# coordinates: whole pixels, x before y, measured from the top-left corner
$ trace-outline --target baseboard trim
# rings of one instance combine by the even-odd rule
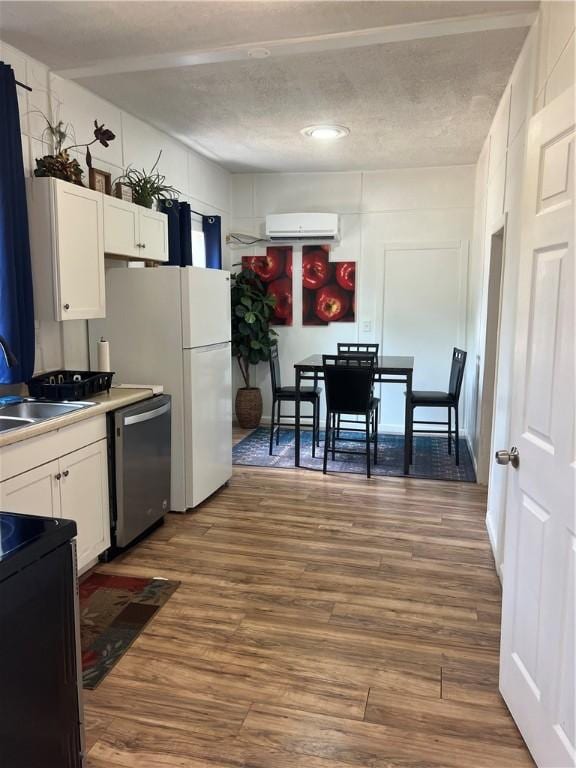
[[[487,511],[485,522],[486,527],[495,564],[495,569],[502,584],[503,578],[500,566],[498,562],[497,549],[497,537],[491,515],[489,511]]]

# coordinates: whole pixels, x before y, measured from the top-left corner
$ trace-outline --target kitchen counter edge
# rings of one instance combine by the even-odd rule
[[[152,388],[113,388],[107,393],[103,393],[90,397],[87,401],[96,403],[96,405],[64,415],[0,434],[0,448],[61,429],[70,425],[149,398],[155,396]]]

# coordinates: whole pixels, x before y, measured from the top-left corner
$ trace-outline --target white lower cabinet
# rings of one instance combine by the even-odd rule
[[[108,491],[107,454],[106,440],[102,440],[72,453],[59,460],[60,488],[60,514],[62,518],[75,520],[77,527],[77,551],[79,570],[98,557],[98,555],[110,546],[110,529]]]
[[[0,471],[5,465],[12,476],[0,482],[0,507],[2,511],[50,517],[59,517],[74,520],[77,525],[77,554],[79,571],[85,570],[103,552],[110,546],[110,525],[108,483],[107,440],[103,438],[78,448],[56,458],[52,458],[55,445],[66,445],[71,448],[93,437],[97,430],[86,421],[86,426],[78,424],[67,430],[59,430],[63,441],[55,440],[55,432],[50,436],[36,438],[0,450]],[[30,469],[30,456],[53,459]],[[5,454],[12,449],[16,449],[11,456]]]
[[[60,489],[58,480],[59,468],[59,461],[55,460],[0,483],[0,507],[1,511],[52,517],[60,517]]]

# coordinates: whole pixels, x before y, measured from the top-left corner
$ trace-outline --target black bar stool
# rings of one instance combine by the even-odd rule
[[[454,432],[455,446],[455,464],[459,466],[459,421],[458,408],[467,353],[460,349],[454,347],[452,358],[448,390],[447,392],[439,391],[413,391],[408,403],[412,425],[416,424],[423,424],[447,427],[448,441],[448,453],[452,454],[452,409],[454,409],[455,428]],[[448,418],[447,422],[439,421],[414,420],[415,407],[447,408]],[[416,429],[412,426],[412,433],[424,434],[436,432],[439,430],[421,429]],[[413,448],[411,444],[411,463],[413,463]]]
[[[328,451],[331,451],[333,461],[336,453],[356,454],[360,452],[336,448],[336,419],[342,414],[364,416],[366,468],[367,478],[371,476],[370,466],[371,452],[370,443],[374,441],[374,463],[377,464],[378,435],[376,418],[378,402],[373,396],[374,368],[374,355],[362,357],[358,355],[351,356],[323,355],[323,372],[326,390],[326,428],[324,445],[323,474],[327,472]]]
[[[296,396],[296,387],[282,386],[281,381],[281,375],[278,352],[278,344],[273,344],[270,350],[270,369],[272,389],[272,410],[270,432],[269,456],[273,453],[274,436],[276,433],[276,445],[279,444],[280,426],[293,426],[293,422],[282,421],[281,406],[282,402],[295,402]],[[301,414],[301,420],[312,421],[312,457],[315,457],[316,446],[319,446],[320,418],[320,398],[322,390],[315,385],[311,387],[301,387],[300,394],[301,402],[311,403],[313,407],[313,412],[311,416]],[[294,415],[284,414],[284,418],[294,419]]]

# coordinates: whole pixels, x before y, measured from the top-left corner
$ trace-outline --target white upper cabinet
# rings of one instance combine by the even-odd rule
[[[104,218],[105,250],[106,254],[127,258],[163,262],[168,262],[168,219],[165,214],[112,197],[104,196]]]
[[[152,260],[164,262],[168,261],[168,218],[166,214],[152,210],[140,207],[140,244],[142,253],[142,257],[148,260]]]
[[[105,196],[104,201],[104,222],[105,252],[112,255],[119,255],[137,258],[141,257],[140,250],[139,231],[140,227],[139,218],[139,206],[113,197]]]
[[[36,320],[46,320],[91,319],[105,316],[104,235],[103,196],[97,192],[53,178],[35,178],[28,181],[28,202],[30,239],[33,273]]]
[[[163,262],[168,262],[168,217],[164,214],[54,178],[31,178],[27,183],[30,240],[34,287],[35,316],[36,320],[58,320],[93,319],[105,316],[105,254],[130,259]]]

